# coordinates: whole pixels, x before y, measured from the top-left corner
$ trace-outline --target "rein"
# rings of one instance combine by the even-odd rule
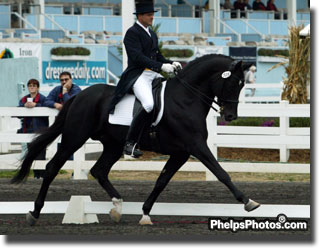
[[[239,103],[239,100],[222,100],[219,102],[218,102],[214,99],[208,96],[196,88],[191,85],[181,78],[179,77],[177,73],[176,72],[176,77],[179,81],[181,83],[188,89],[192,92],[197,94],[197,97],[206,104],[212,109],[219,113],[222,113],[223,111],[223,103],[229,102],[232,103]],[[222,110],[219,112],[216,108],[212,106],[212,102],[213,102],[219,106]],[[231,75],[233,76],[230,77],[235,77],[241,80],[239,77]]]

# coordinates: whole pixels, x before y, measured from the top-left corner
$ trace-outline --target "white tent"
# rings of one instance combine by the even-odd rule
[[[307,25],[307,26],[300,31],[299,35],[302,36],[310,36],[310,24]]]

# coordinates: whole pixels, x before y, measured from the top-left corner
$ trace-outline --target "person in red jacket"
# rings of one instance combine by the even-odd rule
[[[255,0],[253,3],[253,10],[266,10],[266,9],[265,5],[260,1],[262,0]]]
[[[267,10],[273,11],[277,12],[278,10],[275,4],[274,5],[274,0],[269,0],[267,3]]]

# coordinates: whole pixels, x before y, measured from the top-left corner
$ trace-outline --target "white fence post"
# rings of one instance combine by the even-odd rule
[[[73,162],[74,168],[73,174],[74,172],[74,179],[79,180],[87,180],[88,178],[88,170],[82,170],[83,163],[85,162],[85,145],[84,145],[74,153],[74,158]]]
[[[217,117],[213,110],[211,108],[210,110],[206,120],[207,124],[208,136],[207,143],[210,150],[216,159],[217,159],[217,145],[214,141],[217,135]],[[217,179],[213,173],[207,169],[206,170],[206,181],[217,181]]]
[[[6,131],[8,128],[9,121],[10,117],[2,116],[0,116],[0,132],[2,131]],[[9,151],[9,147],[10,143],[4,142],[5,143],[0,143],[0,153],[8,153]]]
[[[289,103],[288,101],[281,101],[280,104],[283,111],[283,112],[279,118],[280,134],[280,136],[285,138],[287,134],[287,132],[290,126],[290,121],[288,116],[286,114],[285,116],[285,111]],[[290,152],[288,148],[287,150],[287,146],[286,144],[282,144],[281,146],[280,144],[280,162],[286,162],[289,160]]]
[[[53,157],[57,150],[57,143],[58,139],[57,139],[47,147],[46,153],[46,157],[47,159],[51,159]],[[49,116],[49,126],[51,126],[54,122],[55,120],[55,116]]]

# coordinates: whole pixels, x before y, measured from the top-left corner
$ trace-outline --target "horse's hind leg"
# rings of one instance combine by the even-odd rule
[[[147,199],[144,203],[143,208],[143,214],[142,218],[139,223],[140,225],[152,224],[149,214],[156,200],[160,194],[164,189],[169,182],[170,180],[179,169],[188,159],[190,155],[189,154],[185,152],[181,152],[170,156],[169,160],[168,160],[156,182],[155,186],[153,190]]]
[[[123,151],[123,146],[118,144],[109,142],[104,142],[104,149],[102,154],[90,171],[93,177],[97,179],[99,183],[108,194],[112,200],[115,207],[110,210],[110,216],[113,221],[119,222],[121,218],[122,212],[122,199],[120,195],[108,179],[108,175],[113,164],[120,159]]]
[[[201,143],[197,143],[193,149],[192,154],[202,162],[218,179],[221,182],[226,185],[233,194],[236,199],[244,204],[245,204],[245,210],[249,212],[259,207],[261,205],[260,204],[246,197],[233,183],[229,175],[220,165],[212,154],[206,143],[202,141]]]
[[[64,164],[73,152],[72,152],[65,150],[61,147],[51,160],[50,160],[46,166],[46,170],[44,174],[43,179],[42,185],[40,191],[34,204],[34,210],[28,214],[27,215],[27,220],[30,225],[34,225],[39,217],[41,209],[43,208],[48,189],[51,183],[57,175],[59,171]]]

